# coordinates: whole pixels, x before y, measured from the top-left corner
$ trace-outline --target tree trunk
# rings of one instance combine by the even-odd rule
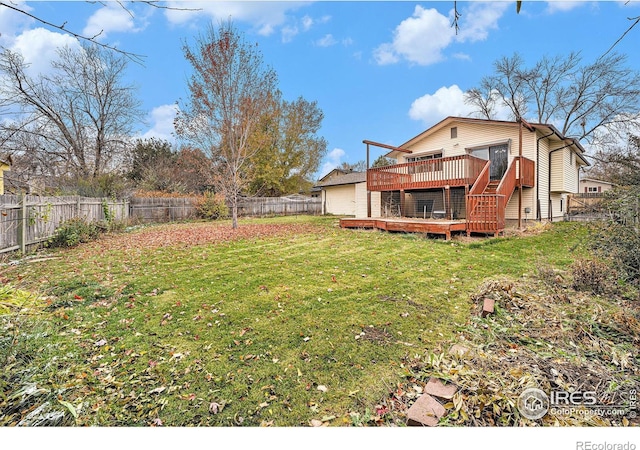
[[[232,204],[232,226],[233,230],[238,228],[238,213],[237,202],[237,198],[234,198],[234,200]]]

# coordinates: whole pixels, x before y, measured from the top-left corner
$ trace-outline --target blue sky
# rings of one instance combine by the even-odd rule
[[[164,4],[201,10],[183,11],[160,10],[143,5],[131,5],[132,18],[115,2],[94,3],[54,1],[17,2],[31,13],[78,32],[92,35],[102,31],[99,40],[130,52],[145,55],[144,65],[130,63],[127,76],[136,86],[148,119],[138,127],[141,136],[172,139],[172,122],[176,100],[187,98],[186,81],[190,68],[182,55],[183,42],[191,42],[210,21],[217,23],[230,17],[250,42],[257,42],[266,62],[278,72],[280,88],[286,98],[291,100],[301,96],[318,102],[325,115],[321,134],[328,140],[328,153],[317,175],[322,174],[344,161],[354,162],[365,158],[364,138],[398,146],[448,115],[467,115],[471,112],[462,99],[464,91],[477,85],[482,77],[491,74],[493,61],[518,51],[529,62],[533,63],[544,55],[560,55],[579,50],[585,61],[592,61],[607,50],[631,24],[628,18],[640,16],[640,2],[554,2],[524,1],[520,14],[516,14],[516,1],[494,2],[458,2],[458,10],[462,14],[458,34],[451,28],[453,0],[433,2],[400,1],[314,2],[168,2]],[[58,45],[74,45],[72,38],[0,6],[0,45],[22,52],[34,71],[44,70]],[[640,27],[631,31],[616,47],[616,51],[628,54],[628,65],[640,71],[638,53]]]

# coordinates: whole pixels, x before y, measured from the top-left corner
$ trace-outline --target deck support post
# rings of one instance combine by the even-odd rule
[[[401,189],[400,192],[400,217],[404,217],[405,215],[405,193],[404,189]]]
[[[518,229],[522,229],[522,168],[523,146],[522,142],[523,136],[523,131],[522,133],[523,123],[522,118],[519,118],[519,146],[518,169],[518,179],[517,183],[518,191]],[[507,205],[505,203],[505,211]]]
[[[444,187],[445,191],[445,200],[446,204],[445,205],[446,217],[448,220],[452,220],[451,198],[450,190],[450,186],[448,185]]]
[[[366,167],[367,179],[366,183],[367,195],[367,218],[370,218],[372,213],[371,198],[371,192],[369,188],[368,176],[368,172],[370,164],[370,149],[368,141],[366,144]]]

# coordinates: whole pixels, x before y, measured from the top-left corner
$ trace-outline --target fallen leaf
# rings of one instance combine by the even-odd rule
[[[216,402],[211,402],[209,405],[209,412],[214,415],[221,411],[221,405]]]
[[[152,394],[164,392],[162,391],[166,390],[166,386],[162,386],[160,387],[155,388],[148,392],[148,394]]]
[[[317,386],[317,390],[318,390],[322,392],[327,392],[328,390],[328,388],[324,385],[319,385]]]
[[[59,403],[67,408],[74,418],[75,419],[79,418],[76,410],[74,406],[69,402],[61,400],[58,400]]]

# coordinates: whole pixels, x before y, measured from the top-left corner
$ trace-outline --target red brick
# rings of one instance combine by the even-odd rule
[[[425,393],[429,394],[436,397],[449,400],[453,398],[453,396],[457,390],[457,386],[453,384],[445,384],[437,378],[432,377],[427,384],[424,389]]]
[[[433,397],[428,394],[423,394],[410,408],[407,414],[407,425],[412,426],[428,426],[432,427],[437,425],[439,420],[446,412],[445,408]]]
[[[483,301],[483,309],[481,315],[483,318],[490,314],[494,314],[494,310],[495,300],[490,298],[484,298]]]

